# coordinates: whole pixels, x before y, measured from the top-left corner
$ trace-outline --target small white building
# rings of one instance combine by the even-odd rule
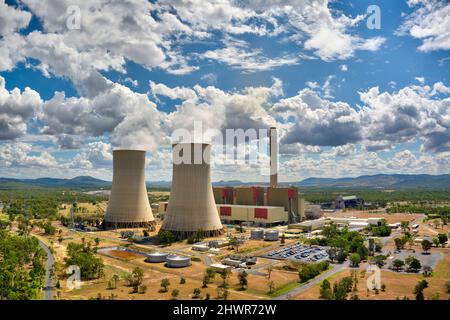
[[[192,250],[203,252],[206,252],[210,250],[209,246],[202,244],[195,244],[192,246]]]
[[[219,263],[214,263],[216,264],[212,264],[209,266],[217,272],[221,273],[225,271],[226,270],[230,271],[231,269],[232,268],[228,265],[221,264]]]

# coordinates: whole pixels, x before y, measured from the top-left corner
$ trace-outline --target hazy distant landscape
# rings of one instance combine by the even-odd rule
[[[380,174],[376,175],[366,175],[357,177],[333,178],[317,178],[311,177],[298,182],[286,183],[280,183],[280,185],[294,185],[299,187],[318,188],[355,188],[384,189],[388,188],[397,189],[445,189],[450,190],[450,174],[434,175],[418,174],[420,175],[394,174]],[[51,188],[79,188],[86,189],[107,188],[111,188],[111,181],[100,180],[90,176],[80,176],[71,179],[49,178],[26,179],[0,178],[0,189],[16,189],[42,187]],[[214,186],[262,185],[268,184],[261,182],[244,182],[237,180],[231,180],[225,181],[212,182]],[[168,189],[171,185],[171,181],[149,181],[146,186],[151,189]]]

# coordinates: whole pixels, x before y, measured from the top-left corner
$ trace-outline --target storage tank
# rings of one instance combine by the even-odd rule
[[[161,230],[172,232],[178,239],[182,239],[187,238],[194,233],[200,230],[202,230],[205,237],[217,236],[223,233],[223,229],[214,199],[211,181],[210,158],[210,153],[211,145],[204,143],[181,143],[173,145],[173,166],[172,185],[167,212],[161,227]]]
[[[251,239],[256,240],[260,240],[264,239],[264,230],[262,229],[253,229],[255,230],[251,230]]]
[[[155,263],[166,262],[166,261],[168,254],[169,253],[161,252],[155,252],[147,254],[147,258],[145,260],[146,262]]]
[[[104,228],[125,228],[148,227],[153,227],[155,223],[151,208],[149,203],[146,186],[145,171],[145,151],[141,150],[113,150],[113,179],[111,192],[105,216],[104,223]]]
[[[191,258],[186,256],[172,255],[168,255],[166,261],[166,266],[168,267],[175,268],[179,268],[186,267],[191,265]]]
[[[322,217],[323,215],[320,205],[309,205],[305,210],[305,215],[306,219],[311,220],[318,219]]]
[[[279,238],[279,232],[275,230],[270,230],[265,232],[265,240],[268,241],[277,241]]]

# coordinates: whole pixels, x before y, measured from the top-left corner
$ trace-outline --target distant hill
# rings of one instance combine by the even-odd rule
[[[106,181],[94,178],[90,176],[80,176],[71,179],[53,178],[48,178],[26,179],[22,179],[0,178],[0,189],[18,188],[37,187],[56,188],[54,187],[71,188],[110,188],[111,182]]]
[[[366,175],[353,178],[339,178],[335,179],[329,178],[309,178],[294,184],[300,187],[316,187],[339,188],[353,188],[357,187],[370,188],[381,188],[404,189],[416,188],[419,189],[450,189],[450,174],[440,175],[431,175],[421,174],[417,175],[395,174],[379,174],[377,175]]]
[[[357,177],[335,178],[317,178],[313,177],[298,182],[286,183],[282,183],[279,185],[295,185],[299,187],[324,188],[365,188],[394,189],[450,189],[450,174],[440,175],[432,175],[420,174],[416,175],[396,174],[380,174],[376,175],[366,175]],[[98,179],[88,176],[81,176],[70,179],[49,178],[25,179],[0,178],[0,189],[31,188],[41,187],[54,188],[73,188],[98,189],[111,187],[111,182]],[[267,185],[267,182],[244,182],[237,180],[224,181],[213,182],[213,186],[232,186],[255,185]],[[157,188],[168,189],[171,185],[171,181],[152,181],[147,183],[147,187],[153,189]]]

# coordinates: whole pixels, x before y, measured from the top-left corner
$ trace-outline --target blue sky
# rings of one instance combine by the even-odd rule
[[[197,0],[148,2],[143,0],[111,1],[68,1],[0,0],[0,72],[5,88],[0,93],[0,176],[26,177],[91,175],[107,179],[111,177],[111,151],[115,148],[144,148],[148,150],[147,180],[170,179],[170,135],[182,126],[191,129],[194,121],[201,119],[206,127],[215,129],[262,128],[275,125],[279,128],[281,158],[280,173],[282,180],[293,181],[313,176],[351,176],[380,173],[448,173],[450,145],[449,55],[450,43],[450,4],[445,1],[426,0],[396,1],[316,1],[300,0],[278,1],[209,1],[200,6]],[[214,179],[265,180],[258,169],[247,164],[219,164],[214,167]],[[374,4],[380,8],[381,29],[368,29],[366,8]],[[69,5],[75,5],[79,27],[71,28],[67,22],[74,17]]]

